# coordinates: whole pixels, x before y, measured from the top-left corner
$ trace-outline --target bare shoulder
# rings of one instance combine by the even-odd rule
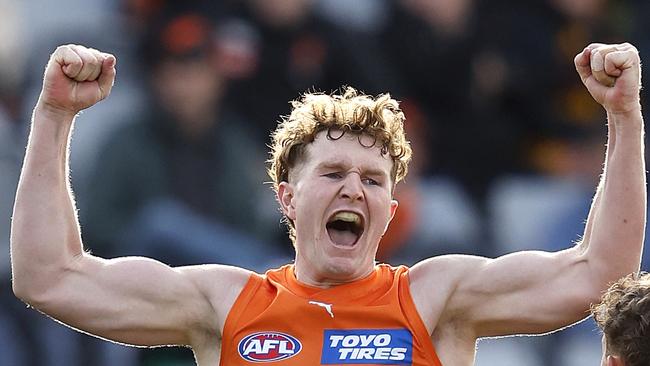
[[[444,287],[455,285],[467,271],[473,268],[475,269],[488,261],[490,259],[478,256],[454,254],[455,255],[445,255],[429,258],[417,263],[410,269],[409,274],[411,290],[417,290],[421,287],[428,288],[427,293],[430,289],[432,284]]]
[[[204,265],[189,266],[177,268],[189,277],[211,304],[217,316],[219,323],[219,330],[222,330],[227,316],[232,306],[251,276],[254,272],[238,267],[216,264],[208,264]]]
[[[450,298],[466,274],[482,266],[488,259],[483,257],[467,255],[455,255],[445,255],[429,258],[417,263],[409,270],[410,292],[420,316],[431,333],[436,327],[444,313]]]

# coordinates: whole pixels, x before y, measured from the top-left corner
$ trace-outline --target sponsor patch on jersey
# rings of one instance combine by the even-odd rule
[[[331,329],[324,331],[321,364],[371,364],[394,365],[412,365],[412,334],[406,329]]]
[[[253,362],[271,362],[286,359],[296,355],[302,350],[302,345],[298,339],[286,333],[274,332],[271,331],[267,332],[259,332],[248,335],[239,342],[238,349],[239,355],[245,360]]]

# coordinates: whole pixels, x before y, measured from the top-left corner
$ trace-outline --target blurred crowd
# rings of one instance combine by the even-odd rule
[[[118,75],[111,97],[77,117],[71,155],[72,178],[86,248],[99,256],[146,255],[172,265],[227,263],[261,272],[292,260],[292,248],[265,173],[269,135],[282,115],[289,113],[290,102],[306,91],[330,92],[348,84],[372,95],[387,92],[400,101],[407,117],[406,128],[415,153],[408,177],[395,193],[401,207],[381,245],[378,260],[396,264],[412,264],[423,258],[448,253],[471,253],[492,257],[522,249],[560,250],[579,240],[603,163],[606,135],[605,113],[584,89],[573,67],[573,59],[589,42],[631,42],[639,48],[642,60],[650,49],[650,2],[639,0],[313,0],[228,0],[220,1],[112,0],[0,0],[0,246],[0,365],[50,366],[103,365],[193,365],[190,350],[172,348],[145,350],[113,345],[72,331],[21,304],[10,292],[9,233],[11,210],[32,109],[36,101],[47,56],[61,43],[79,43],[116,54]],[[477,365],[597,365],[600,359],[599,336],[591,320],[548,337],[520,338],[480,342]],[[649,270],[649,255],[642,268]]]

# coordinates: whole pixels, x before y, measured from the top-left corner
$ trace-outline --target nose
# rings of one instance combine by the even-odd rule
[[[346,175],[340,193],[341,198],[348,199],[352,201],[363,201],[364,195],[363,186],[359,174],[353,172]]]

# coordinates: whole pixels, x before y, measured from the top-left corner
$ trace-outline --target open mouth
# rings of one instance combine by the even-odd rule
[[[334,214],[327,222],[326,227],[329,236],[332,242],[340,246],[354,246],[363,233],[364,229],[364,224],[362,216],[356,213],[348,211],[342,211]]]

